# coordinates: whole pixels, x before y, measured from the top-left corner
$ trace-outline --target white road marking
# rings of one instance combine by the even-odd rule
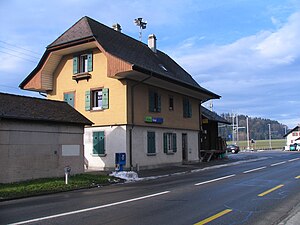
[[[194,184],[197,186],[213,182],[229,178],[237,175],[233,174],[231,175],[230,175],[218,178],[211,180],[206,181]]]
[[[275,166],[279,165],[284,164],[287,162],[285,161],[281,162],[280,162],[273,164],[269,165],[271,166]]]
[[[262,167],[261,167],[250,170],[242,172],[244,173],[244,174],[256,171],[261,170],[267,168],[266,166]]]
[[[295,161],[300,159],[300,158],[296,158],[294,159],[288,160],[288,162],[290,162]]]
[[[49,216],[33,219],[25,221],[21,221],[16,223],[8,224],[11,225],[16,225],[29,223],[36,222],[44,220],[56,218],[71,215],[86,212],[99,209],[105,208],[118,205],[127,203],[141,200],[166,194],[170,192],[171,191],[165,191],[163,192],[157,193],[140,197],[122,201],[98,206],[84,209],[67,212]]]

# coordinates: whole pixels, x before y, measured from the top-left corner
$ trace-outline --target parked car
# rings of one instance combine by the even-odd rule
[[[231,152],[235,154],[237,154],[240,150],[239,146],[238,146],[234,144],[230,144],[229,146],[228,144],[226,150],[229,152]]]
[[[295,144],[291,144],[289,150],[292,151],[300,151],[300,144],[298,143],[293,143]]]

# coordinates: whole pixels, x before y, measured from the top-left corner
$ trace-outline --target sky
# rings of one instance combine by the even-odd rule
[[[276,120],[292,128],[300,123],[300,101],[298,97],[300,81],[300,0],[184,0],[139,0],[88,0],[84,1],[74,0],[53,0],[49,1],[27,0],[12,0],[8,1],[0,0],[0,72],[2,80],[0,84],[0,92],[39,97],[39,93],[21,90],[17,88],[24,78],[34,69],[48,45],[75,23],[84,16],[88,16],[108,26],[118,23],[122,26],[122,32],[136,39],[139,39],[139,29],[133,22],[135,18],[141,17],[147,22],[147,26],[142,35],[142,41],[146,43],[149,34],[155,34],[157,38],[157,48],[170,56],[187,71],[188,71],[201,86],[223,97],[203,104],[207,107],[213,104],[213,110],[219,114],[224,113],[233,113]]]

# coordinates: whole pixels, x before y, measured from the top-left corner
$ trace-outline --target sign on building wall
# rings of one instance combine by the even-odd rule
[[[80,154],[80,145],[62,145],[62,156],[79,156]]]

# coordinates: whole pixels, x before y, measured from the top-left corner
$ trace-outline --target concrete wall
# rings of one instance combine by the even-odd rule
[[[0,120],[0,183],[7,183],[39,178],[64,176],[64,167],[69,165],[72,169],[71,174],[84,173],[83,161],[84,163],[83,152],[83,127],[62,124],[31,122],[12,120]]]

